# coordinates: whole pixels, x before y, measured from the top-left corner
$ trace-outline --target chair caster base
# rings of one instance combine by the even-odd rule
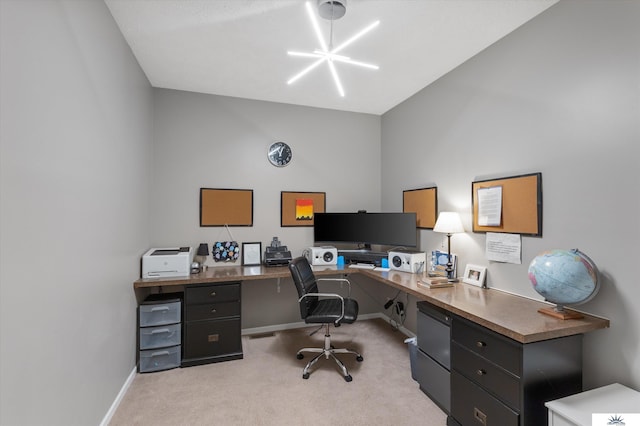
[[[302,379],[308,379],[310,375],[309,373],[304,373],[302,377],[304,378]]]
[[[298,353],[296,356],[298,360],[299,359],[300,360],[304,358],[304,355],[302,353]]]
[[[357,362],[361,362],[363,361],[363,357],[361,356],[357,356],[356,359]]]
[[[352,380],[352,376],[350,375],[346,375],[348,376],[344,376],[344,378],[346,382],[351,382]]]

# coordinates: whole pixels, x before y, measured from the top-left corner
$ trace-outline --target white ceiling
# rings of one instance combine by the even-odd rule
[[[157,87],[381,115],[554,4],[558,0],[347,0],[347,11],[344,17],[333,22],[334,45],[338,45],[375,20],[380,20],[379,26],[340,53],[353,59],[379,65],[378,71],[335,63],[346,92],[344,98],[339,95],[326,63],[291,85],[286,85],[289,79],[311,63],[312,59],[288,56],[287,50],[312,51],[320,47],[307,15],[303,0],[104,0],[153,87]],[[328,41],[330,21],[318,18]],[[310,0],[317,13],[316,0]]]

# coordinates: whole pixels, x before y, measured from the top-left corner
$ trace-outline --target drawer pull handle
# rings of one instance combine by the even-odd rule
[[[482,369],[478,369],[476,373],[477,373],[478,376],[481,376],[486,375],[486,371]]]
[[[211,313],[215,313],[213,314],[217,313],[217,311],[215,308],[211,310]]]
[[[214,291],[215,292],[211,292],[210,295],[212,297],[216,297],[216,292]]]
[[[165,328],[161,329],[155,329],[151,331],[152,336],[153,335],[155,334],[166,333],[170,333],[170,330],[168,328]]]
[[[168,311],[169,309],[169,307],[167,306],[161,306],[159,307],[154,307],[149,311],[153,312],[164,311]]]
[[[483,425],[486,425],[487,417],[483,412],[478,409],[474,407],[474,418]]]
[[[480,348],[486,347],[486,343],[482,341],[477,341],[476,344],[477,347]]]

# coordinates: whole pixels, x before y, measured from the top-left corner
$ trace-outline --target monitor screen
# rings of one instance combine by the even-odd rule
[[[351,243],[368,245],[372,244],[394,246],[417,247],[417,222],[415,213],[314,213],[314,241],[319,242]]]

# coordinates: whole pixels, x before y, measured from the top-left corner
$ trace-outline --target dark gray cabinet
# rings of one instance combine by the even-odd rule
[[[451,332],[451,409],[447,424],[451,426],[534,426],[547,425],[548,420],[545,402],[582,391],[582,334],[522,344],[458,316],[453,316]]]
[[[243,357],[241,338],[241,299],[239,282],[226,282],[191,285],[185,287],[183,344],[182,367],[239,359]]]
[[[443,309],[425,302],[418,302],[417,327],[417,343],[418,349],[416,353],[415,365],[416,378],[422,391],[432,399],[446,413],[450,413],[450,332],[451,314]]]

